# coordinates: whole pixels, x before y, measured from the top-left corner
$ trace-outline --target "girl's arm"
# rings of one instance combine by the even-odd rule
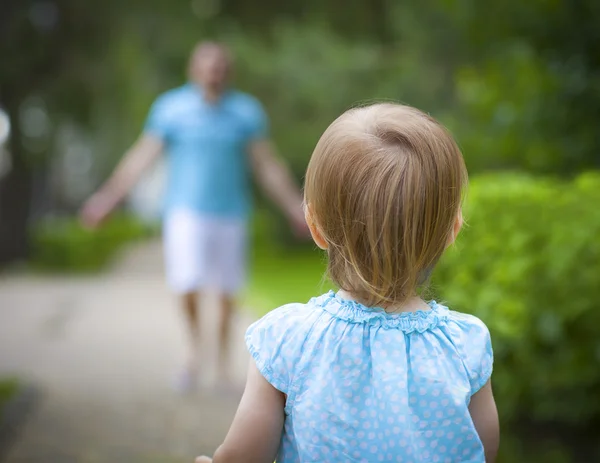
[[[246,387],[232,424],[223,444],[216,451],[213,458],[213,463],[274,463],[279,447],[283,430],[284,418],[285,397],[283,393],[273,387],[260,373],[252,359],[248,371]],[[196,461],[200,463],[207,463],[212,460],[206,457],[200,457]]]
[[[472,418],[477,432],[483,444],[485,452],[486,463],[495,463],[499,445],[499,423],[498,414],[492,390],[491,381],[488,381],[480,390],[473,395],[470,402],[469,409]]]

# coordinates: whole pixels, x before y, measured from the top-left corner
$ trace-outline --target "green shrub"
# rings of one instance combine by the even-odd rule
[[[117,216],[108,221],[105,225],[95,230],[89,230],[82,227],[76,219],[70,218],[64,218],[47,220],[34,227],[32,235],[33,248],[30,263],[34,269],[42,270],[68,272],[91,272],[100,270],[112,259],[117,251],[127,242],[149,236],[150,232],[149,228],[133,218],[125,216]]]
[[[494,386],[500,412],[505,422],[512,422],[524,418],[539,422],[557,422],[584,425],[600,417],[600,272],[600,174],[586,174],[569,183],[509,174],[475,178],[469,189],[465,212],[469,224],[455,247],[446,254],[435,273],[433,287],[453,309],[474,313],[486,322],[491,331],[495,354]]]
[[[17,379],[11,378],[0,379],[0,415],[1,415],[3,407],[16,395],[19,389],[19,383]]]

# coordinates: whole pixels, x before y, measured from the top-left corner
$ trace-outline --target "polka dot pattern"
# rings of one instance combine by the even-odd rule
[[[303,304],[290,304],[275,310],[251,326],[245,336],[249,350],[263,376],[275,387],[287,395],[285,424],[278,459],[278,463],[339,461],[372,462],[484,462],[483,447],[467,409],[471,396],[489,380],[492,371],[493,357],[489,332],[483,323],[475,317],[454,312],[434,302],[427,311],[389,315],[379,309],[368,308],[330,292]]]

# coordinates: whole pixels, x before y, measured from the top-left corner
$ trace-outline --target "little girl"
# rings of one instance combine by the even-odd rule
[[[307,304],[293,303],[274,310],[249,328],[245,339],[252,357],[245,392],[225,442],[215,453],[213,463],[255,463],[321,462],[494,463],[499,441],[498,418],[490,381],[492,370],[492,350],[488,329],[478,318],[452,311],[437,302],[424,302],[418,295],[445,249],[453,243],[462,226],[461,197],[468,178],[462,156],[451,135],[435,120],[414,108],[392,104],[378,104],[348,111],[331,124],[318,142],[307,169],[305,185],[306,219],[316,245],[328,253],[328,276],[341,289],[311,299]],[[196,462],[211,462],[208,457],[199,457]]]

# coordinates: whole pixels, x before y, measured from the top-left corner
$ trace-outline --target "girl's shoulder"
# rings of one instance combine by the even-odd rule
[[[458,333],[469,333],[473,334],[478,333],[489,336],[489,331],[485,323],[481,319],[474,315],[455,311],[453,310],[448,310],[448,324],[456,329]]]
[[[309,315],[312,299],[307,303],[289,303],[270,311],[254,323],[251,327],[256,326],[256,327],[261,326],[261,327],[273,325],[288,325],[293,322],[291,320],[297,321]]]
[[[305,345],[313,326],[319,318],[319,311],[315,309],[315,299],[305,303],[293,303],[282,306],[270,312],[254,323],[248,328],[245,338],[248,350],[258,369],[268,382],[289,397],[287,403],[292,404],[289,399],[292,394],[295,381],[295,367],[300,363]]]
[[[258,332],[270,335],[280,332],[280,336],[288,337],[291,332],[299,333],[303,331],[310,331],[310,327],[318,320],[323,313],[322,309],[325,300],[329,293],[323,295],[314,297],[304,303],[289,303],[279,307],[269,312],[249,327],[247,333],[247,337],[252,334]]]
[[[472,350],[491,350],[491,338],[489,330],[485,323],[480,319],[474,315],[448,310],[448,317],[444,331],[458,349],[467,351]]]
[[[454,347],[455,351],[461,359],[468,374],[471,387],[471,394],[477,392],[489,379],[492,373],[493,367],[493,351],[491,338],[489,330],[485,323],[474,315],[453,311],[448,311],[448,320],[443,330],[446,335]]]

